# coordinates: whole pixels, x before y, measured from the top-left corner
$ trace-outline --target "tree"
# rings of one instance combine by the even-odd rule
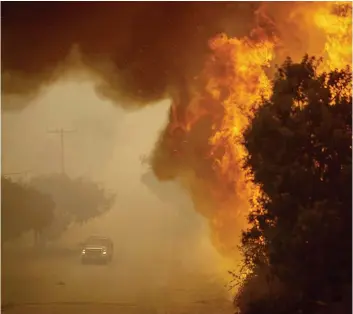
[[[57,238],[68,228],[71,223],[78,223],[80,224],[86,222],[90,219],[102,215],[110,209],[114,200],[114,195],[106,195],[105,190],[99,187],[96,183],[80,178],[76,179],[72,179],[65,175],[57,174],[59,175],[51,175],[36,177],[29,184],[44,193],[50,194],[55,203],[55,218],[53,222],[44,234],[45,238],[53,240]]]
[[[274,81],[272,97],[261,104],[244,135],[244,144],[249,153],[244,166],[252,171],[254,183],[261,186],[265,196],[259,199],[259,205],[252,212],[249,217],[252,227],[243,234],[243,248],[246,261],[255,265],[255,269],[264,266],[268,267],[269,273],[281,281],[286,288],[287,296],[281,295],[281,303],[285,299],[286,307],[281,309],[278,298],[266,307],[271,313],[293,313],[299,309],[304,313],[312,313],[321,308],[330,309],[331,313],[337,310],[332,309],[335,303],[345,304],[350,311],[351,302],[352,198],[352,74],[350,68],[324,73],[319,73],[320,61],[305,56],[301,63],[296,64],[289,59],[279,68]],[[266,313],[265,306],[261,300],[262,313]]]
[[[2,204],[1,221],[1,233],[2,241],[12,240],[25,232],[33,230],[36,234],[40,234],[52,221],[53,217],[53,210],[55,205],[50,196],[39,192],[35,189],[25,185],[16,183],[2,176],[1,181],[1,188]]]

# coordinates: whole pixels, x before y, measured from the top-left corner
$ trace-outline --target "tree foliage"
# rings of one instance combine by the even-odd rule
[[[39,192],[39,191],[26,185],[13,182],[9,179],[2,177],[1,180],[1,233],[2,241],[5,241],[13,239],[28,231],[32,230],[37,233],[41,233],[52,221],[53,217],[53,212],[55,205],[50,196]]]
[[[292,313],[299,311],[303,313],[312,313],[322,308],[328,309],[337,302],[346,302],[345,297],[349,298],[346,304],[351,305],[351,300],[352,200],[352,76],[351,69],[337,70],[327,73],[318,73],[320,61],[305,56],[301,63],[293,63],[290,58],[279,68],[274,81],[272,97],[260,106],[244,136],[244,143],[249,153],[245,166],[253,172],[253,181],[261,186],[266,197],[259,200],[260,204],[250,215],[251,228],[243,233],[243,247],[245,260],[259,268],[265,265],[272,277],[276,277],[286,288],[287,294],[268,298],[253,304],[248,313],[258,313],[256,309],[259,305],[263,313]]]
[[[30,184],[39,190],[50,195],[53,199],[55,203],[55,219],[52,225],[47,229],[45,234],[47,238],[54,239],[60,236],[67,228],[72,223],[86,223],[89,219],[97,217],[108,211],[112,206],[114,199],[114,195],[107,195],[106,191],[98,186],[98,184],[81,178],[76,179],[72,179],[65,175],[54,174],[54,175],[41,176],[33,179]]]

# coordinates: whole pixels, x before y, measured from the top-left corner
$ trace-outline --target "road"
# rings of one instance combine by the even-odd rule
[[[53,313],[59,314],[84,313],[92,314],[99,313],[173,313],[188,314],[234,313],[234,309],[227,293],[217,276],[195,271],[190,271],[178,266],[156,261],[142,261],[136,258],[117,258],[109,265],[80,265],[78,256],[43,256],[39,257],[9,256],[3,251],[2,256],[2,304],[9,306],[4,310],[10,314]]]

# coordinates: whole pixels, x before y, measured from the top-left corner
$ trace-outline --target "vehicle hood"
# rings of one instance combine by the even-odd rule
[[[82,249],[89,250],[105,250],[108,249],[104,246],[86,246]]]

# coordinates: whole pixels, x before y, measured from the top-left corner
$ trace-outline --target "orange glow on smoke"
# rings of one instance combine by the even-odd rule
[[[271,79],[269,73],[271,61],[275,60],[275,49],[280,43],[280,39],[267,36],[265,31],[258,28],[249,37],[239,38],[230,38],[223,34],[211,39],[209,43],[212,52],[206,63],[203,71],[196,80],[196,89],[192,91],[188,105],[180,108],[180,103],[172,104],[170,123],[167,128],[168,143],[166,148],[177,161],[180,173],[188,178],[183,182],[194,192],[195,208],[209,220],[211,229],[213,242],[220,252],[227,256],[233,257],[238,255],[236,247],[239,243],[240,230],[246,226],[246,216],[251,207],[249,201],[261,193],[260,188],[249,183],[247,175],[242,169],[242,162],[247,153],[241,142],[244,129],[248,124],[251,116],[262,98],[268,99],[271,95]],[[351,4],[322,3],[322,6],[315,6],[315,12],[309,12],[318,30],[324,32],[326,40],[323,46],[322,55],[316,57],[324,57],[325,69],[342,68],[351,63],[352,52],[351,41]],[[197,133],[197,147],[188,144],[196,141],[196,130],[204,120],[205,131]]]

